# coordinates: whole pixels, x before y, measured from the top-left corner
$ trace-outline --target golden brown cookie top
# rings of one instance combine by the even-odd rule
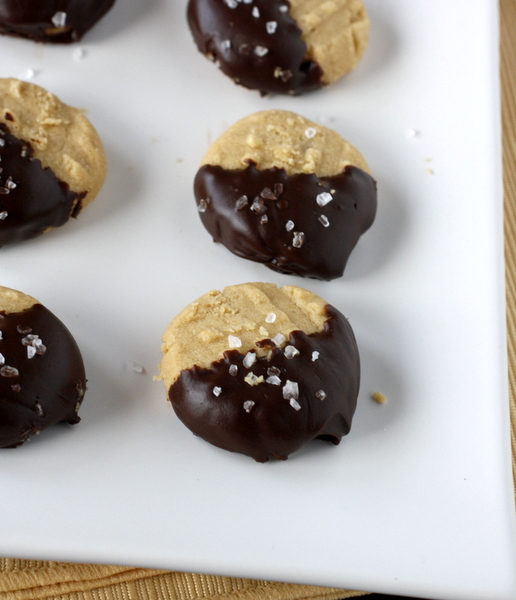
[[[345,166],[353,165],[369,173],[368,164],[358,150],[334,131],[293,112],[275,109],[262,111],[249,115],[238,121],[222,134],[209,148],[202,160],[200,165],[217,165],[229,170],[246,168],[250,162],[256,164],[257,169],[284,168],[288,175],[299,173],[314,173],[320,177],[332,176],[341,173]]]
[[[37,85],[14,79],[0,79],[0,123],[4,124],[12,135],[30,144],[33,150],[33,156],[41,161],[43,167],[49,167],[58,179],[66,183],[73,192],[80,193],[87,192],[82,201],[83,207],[94,199],[100,190],[106,177],[106,160],[101,141],[96,131],[81,110],[69,106],[63,103],[54,95]]]
[[[2,286],[0,286],[0,313],[4,313],[8,314],[12,313],[21,312],[30,308],[34,305],[39,303],[35,298],[16,290]]]
[[[362,0],[289,0],[290,6],[290,13],[302,31],[302,38],[307,46],[307,57],[318,63],[322,70],[322,81],[326,84],[330,84],[352,70],[358,63],[362,57],[367,46],[369,37],[369,21]]]
[[[210,291],[189,305],[174,318],[163,335],[162,351],[164,355],[160,367],[161,376],[167,389],[177,378],[182,370],[197,366],[207,368],[215,361],[221,359],[225,351],[235,349],[244,354],[251,350],[255,351],[257,356],[267,355],[268,349],[259,347],[255,343],[271,338],[278,347],[284,347],[292,331],[300,330],[308,335],[323,330],[327,317],[325,301],[314,293],[296,286],[285,286],[278,288],[275,284],[263,283],[247,283],[227,287],[222,291]]]

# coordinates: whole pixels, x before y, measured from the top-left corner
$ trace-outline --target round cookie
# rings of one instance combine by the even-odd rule
[[[220,242],[237,256],[262,263],[275,271],[326,280],[341,277],[349,256],[359,238],[373,224],[377,204],[376,183],[369,173],[368,166],[359,152],[335,132],[291,112],[280,110],[266,110],[245,117],[231,127],[211,145],[203,159],[194,181],[194,193],[202,222],[215,241]]]
[[[283,460],[310,440],[317,438],[337,444],[349,431],[356,406],[360,376],[359,356],[354,334],[347,320],[339,311],[311,292],[295,286],[278,287],[265,283],[250,283],[226,287],[222,292],[211,291],[192,303],[174,318],[164,333],[160,371],[170,401],[179,419],[195,434],[218,447],[250,456],[259,462],[265,462],[271,457]]]
[[[104,16],[113,5],[116,0],[23,0],[0,0],[0,33],[27,38],[41,42],[68,43],[78,41],[99,20]]]
[[[106,175],[106,159],[100,139],[92,125],[80,110],[64,104],[55,96],[36,85],[14,79],[0,79],[0,246],[35,237],[52,228],[61,226],[71,217],[77,217],[81,210],[95,198],[103,185]]]
[[[62,322],[35,299],[18,291],[0,286],[0,448],[17,447],[45,428],[62,421],[74,424],[79,422],[78,412],[86,389],[86,380],[82,358],[74,338]]]
[[[221,70],[236,82],[248,88],[260,90],[262,94],[271,93],[300,94],[334,82],[353,69],[361,59],[368,42],[369,32],[369,22],[362,0],[269,0],[265,2],[257,0],[189,0],[187,12],[188,22],[196,44],[201,52],[219,64]]]

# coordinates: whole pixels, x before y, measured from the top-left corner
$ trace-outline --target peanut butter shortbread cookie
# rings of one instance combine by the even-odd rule
[[[212,144],[203,159],[194,181],[194,192],[202,222],[215,241],[223,243],[231,252],[243,258],[263,263],[274,271],[327,280],[342,276],[349,255],[359,238],[373,223],[377,203],[376,184],[362,155],[336,132],[288,111],[269,110],[253,114],[237,122]]]
[[[36,85],[13,79],[0,79],[0,246],[38,236],[50,229],[62,225],[71,217],[76,217],[82,209],[94,199],[102,187],[106,174],[106,160],[101,142],[94,128],[80,110],[66,105],[55,96]]]
[[[99,20],[104,16],[113,5],[115,0],[0,0],[0,33],[27,38],[41,42],[68,43],[78,41]]]
[[[218,447],[250,456],[259,462],[265,462],[271,457],[283,460],[308,441],[317,438],[337,444],[350,429],[358,395],[360,374],[359,355],[354,335],[347,319],[336,309],[314,294],[299,287],[285,286],[281,288],[265,283],[250,283],[226,287],[222,292],[210,291],[184,309],[169,325],[163,336],[163,358],[159,369],[169,398],[178,417],[192,432]]]
[[[16,290],[0,286],[0,448],[17,447],[45,428],[62,421],[74,424],[79,422],[78,412],[86,389],[86,380],[82,358],[74,338],[62,322],[34,298]]]
[[[334,82],[353,69],[362,57],[368,42],[369,32],[369,22],[362,0],[190,0],[187,13],[189,25],[198,49],[204,54],[219,64],[221,70],[236,82],[248,88],[260,90],[262,94],[277,93],[300,94]]]

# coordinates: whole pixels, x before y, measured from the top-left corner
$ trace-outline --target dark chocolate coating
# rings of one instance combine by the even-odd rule
[[[283,460],[309,440],[317,438],[338,444],[343,436],[349,432],[358,396],[360,377],[360,364],[358,350],[353,332],[346,318],[333,307],[327,306],[327,318],[323,331],[308,335],[300,331],[291,332],[288,342],[300,352],[290,359],[269,340],[264,340],[261,345],[270,346],[272,353],[271,359],[259,358],[247,369],[243,364],[244,355],[235,350],[224,352],[224,359],[213,363],[209,369],[194,366],[182,372],[169,389],[168,396],[178,417],[195,434],[218,447],[250,456],[259,462],[265,462],[271,457]],[[267,380],[272,366],[280,371],[281,386],[266,382],[251,386],[243,379],[251,372]],[[283,387],[287,380],[298,383],[299,393],[296,401],[301,408],[297,411],[283,395]],[[230,365],[237,365],[238,371],[234,377],[229,372]],[[248,413],[243,406],[246,401],[255,402]],[[327,396],[322,400],[315,395],[322,390]],[[317,360],[312,360],[313,351],[321,353]],[[213,392],[215,386],[222,389],[217,397]]]
[[[0,390],[0,447],[16,447],[46,427],[62,421],[74,424],[80,421],[77,413],[86,389],[86,380],[83,362],[79,349],[72,335],[60,320],[39,303],[28,309],[14,313],[0,312]],[[38,336],[44,347],[32,342],[30,336]],[[28,347],[32,348],[33,357],[28,357]]]
[[[104,16],[113,5],[116,0],[0,0],[0,33],[22,37],[42,42],[67,43],[78,41],[94,24]],[[56,13],[66,13],[65,24],[60,26],[53,22]]]
[[[35,237],[43,233],[49,228],[62,226],[70,217],[77,217],[82,207],[81,200],[86,194],[85,192],[78,194],[70,190],[68,185],[56,177],[50,168],[43,168],[41,162],[35,158],[30,144],[10,134],[5,124],[0,124],[0,246]]]
[[[234,0],[190,0],[187,11],[188,22],[196,44],[200,52],[217,61],[222,71],[236,82],[248,88],[259,90],[263,93],[299,94],[322,87],[322,70],[316,62],[306,58],[307,47],[301,36],[301,30],[288,11],[289,3],[285,0],[272,0],[248,3]],[[253,9],[258,16],[253,17]],[[267,27],[272,28],[269,34]]]
[[[205,165],[198,170],[194,183],[194,192],[202,222],[215,241],[222,243],[237,256],[266,264],[269,268],[282,273],[327,280],[342,276],[347,261],[361,234],[367,230],[374,221],[377,204],[376,183],[370,175],[356,167],[348,166],[338,175],[320,178],[313,174],[287,175],[284,169],[273,168],[260,171],[251,163],[247,168],[239,170],[227,170],[219,166]],[[324,206],[319,206],[316,200],[318,194],[330,192],[333,199]],[[247,204],[240,208],[242,196],[247,197]],[[286,230],[289,220],[294,224],[292,230]],[[296,232],[305,236],[297,236],[298,247],[294,244]]]

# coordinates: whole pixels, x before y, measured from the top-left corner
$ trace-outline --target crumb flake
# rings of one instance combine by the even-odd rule
[[[372,398],[378,403],[381,404],[385,404],[387,400],[386,396],[382,394],[379,392],[375,392],[372,394]]]
[[[249,413],[251,412],[255,405],[255,402],[251,400],[248,400],[243,403],[243,407],[246,412]]]
[[[259,385],[264,382],[264,380],[263,376],[256,376],[256,374],[251,371],[245,376],[244,381],[249,385],[253,387]]]

